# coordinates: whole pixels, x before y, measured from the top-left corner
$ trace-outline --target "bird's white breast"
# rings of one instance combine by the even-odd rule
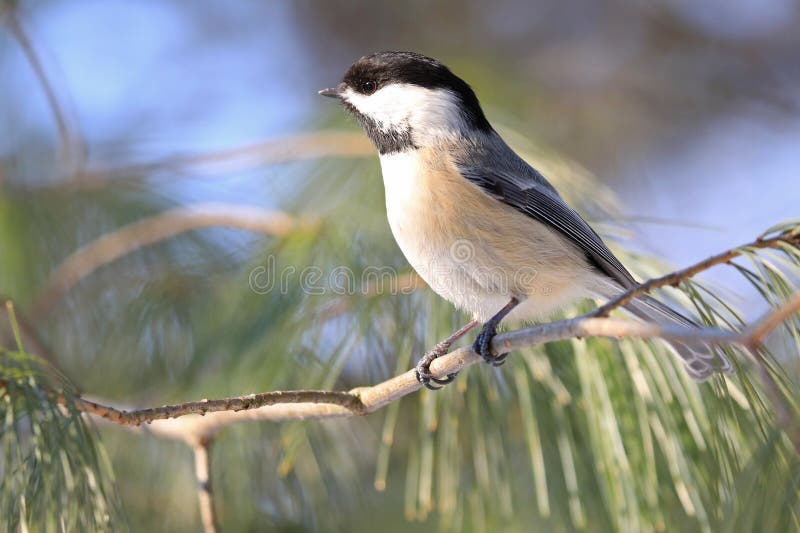
[[[388,221],[396,241],[411,265],[438,294],[462,307],[473,307],[462,301],[465,296],[474,297],[477,288],[468,273],[470,266],[469,262],[453,260],[453,242],[458,242],[462,237],[458,234],[460,223],[458,214],[449,208],[457,202],[457,194],[450,193],[446,195],[450,199],[444,201],[438,192],[441,181],[435,169],[442,166],[431,162],[430,152],[422,150],[409,150],[403,152],[384,155],[380,157],[385,189]]]
[[[408,150],[403,152],[381,155],[380,160],[385,189],[387,214],[391,228],[397,237],[397,229],[405,224],[404,216],[413,205],[420,194],[420,188],[423,184],[420,178],[421,162],[417,150]]]
[[[513,296],[525,301],[512,314],[512,318],[530,318],[544,315],[585,293],[586,276],[588,271],[583,254],[564,238],[535,220],[487,195],[460,174],[444,150],[418,149],[382,155],[380,159],[385,187],[388,221],[397,243],[411,265],[438,294],[483,320],[493,315]]]

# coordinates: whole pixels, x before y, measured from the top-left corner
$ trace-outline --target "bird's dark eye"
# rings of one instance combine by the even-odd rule
[[[361,89],[364,94],[370,94],[374,93],[377,88],[377,86],[376,82],[372,81],[366,81],[361,84]]]

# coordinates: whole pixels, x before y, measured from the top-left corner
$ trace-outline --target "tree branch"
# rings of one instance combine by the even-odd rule
[[[355,416],[371,413],[422,387],[411,370],[374,386],[357,388],[349,391],[275,391],[230,398],[198,401],[152,408],[126,411],[84,398],[69,398],[59,394],[58,401],[64,404],[70,402],[79,410],[123,426],[138,426],[146,422],[148,430],[160,436],[184,441],[194,446],[199,442],[211,440],[219,431],[236,422],[252,420],[269,420],[274,421]],[[602,316],[651,289],[681,282],[713,266],[727,262],[741,254],[744,247],[774,248],[786,243],[798,247],[799,235],[783,234],[769,239],[760,239],[742,247],[729,250],[674,273],[648,281],[593,311],[581,316],[501,334],[493,339],[493,348],[499,353],[566,339],[596,337],[631,338],[702,342],[713,345],[740,345],[749,349],[760,368],[767,392],[775,406],[778,420],[800,454],[800,431],[789,407],[767,369],[759,349],[766,335],[800,311],[800,295],[795,295],[784,303],[741,331],[675,326],[607,318]],[[433,375],[440,378],[483,360],[469,347],[464,347],[435,359],[430,368]]]
[[[367,414],[358,397],[348,392],[334,391],[297,390],[295,391],[275,391],[214,400],[203,400],[130,411],[113,408],[90,400],[80,399],[76,406],[81,410],[99,416],[117,424],[137,426],[144,423],[192,414],[203,416],[209,413],[226,412],[236,412],[275,405],[294,404],[312,405],[323,404],[341,409],[333,409],[330,414]],[[67,402],[66,398],[60,395],[59,402]]]
[[[123,411],[84,399],[77,399],[75,405],[78,409],[123,425],[137,425],[148,422],[154,432],[184,440],[188,434],[207,438],[232,423],[247,420],[269,420],[273,421],[340,417],[364,415],[374,412],[394,401],[419,389],[421,385],[416,378],[415,372],[411,370],[374,386],[358,388],[347,391],[278,391],[217,400],[206,400],[131,411]],[[758,336],[779,325],[774,316],[789,316],[800,310],[800,296],[766,315],[752,326],[740,332],[709,328],[695,328],[659,325],[634,321],[583,316],[528,328],[499,335],[494,339],[493,346],[497,351],[508,351],[572,338],[601,337],[653,339],[657,338],[676,341],[700,341],[715,345],[750,345]],[[464,347],[437,358],[431,365],[431,372],[437,376],[445,376],[483,360],[469,347]],[[205,415],[205,418],[194,416],[183,428],[176,418],[188,415]]]

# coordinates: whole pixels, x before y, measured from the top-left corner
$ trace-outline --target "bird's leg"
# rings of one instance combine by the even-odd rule
[[[430,364],[437,358],[447,353],[453,343],[462,337],[479,323],[477,320],[473,320],[436,345],[420,359],[415,368],[417,379],[427,388],[431,390],[437,390],[442,387],[433,385],[432,386],[431,382],[441,385],[447,384],[453,381],[458,373],[449,374],[444,378],[436,378],[430,372]]]
[[[496,367],[501,366],[508,354],[506,353],[494,355],[491,346],[492,340],[497,333],[497,327],[504,317],[505,317],[521,302],[513,296],[510,301],[497,313],[486,322],[473,345],[473,350],[477,352],[486,362]]]

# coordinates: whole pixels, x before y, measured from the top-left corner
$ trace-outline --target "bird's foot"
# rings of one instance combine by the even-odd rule
[[[435,359],[447,353],[452,343],[445,341],[438,344],[431,350],[424,355],[418,362],[415,368],[417,380],[430,390],[439,390],[444,385],[451,383],[459,373],[457,372],[449,374],[444,378],[436,378],[430,371],[430,365]]]
[[[503,366],[508,353],[496,354],[493,352],[491,344],[493,339],[497,335],[496,325],[491,322],[486,323],[473,344],[473,350],[479,354],[483,359],[487,363],[495,367]]]
[[[446,339],[439,343],[430,351],[425,354],[416,365],[416,376],[419,382],[427,388],[431,390],[438,390],[443,387],[430,384],[445,385],[453,381],[459,372],[449,374],[444,378],[437,378],[430,373],[430,364],[437,358],[447,353],[454,342],[462,337],[478,324],[477,320],[473,320],[455,332]]]

